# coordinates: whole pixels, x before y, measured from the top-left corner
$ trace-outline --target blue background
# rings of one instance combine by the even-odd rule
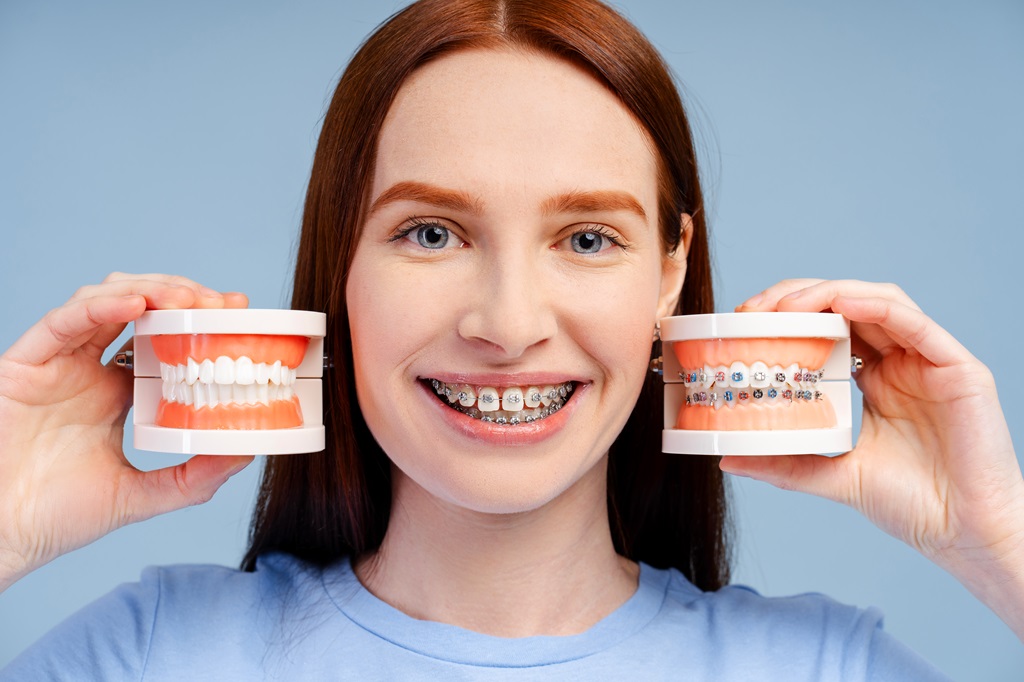
[[[617,3],[665,54],[684,86],[701,145],[716,261],[719,310],[726,310],[781,278],[799,276],[894,281],[996,372],[1015,442],[1022,442],[1022,398],[1009,370],[1022,334],[1020,294],[1024,160],[1024,5],[1015,0],[829,3],[637,2]],[[322,115],[339,73],[361,39],[402,3],[298,2],[42,3],[9,0],[0,6],[0,348],[5,348],[46,311],[113,270],[181,273],[219,289],[247,291],[254,307],[285,307],[302,201]],[[845,507],[738,479],[733,486],[738,534],[736,579],[771,595],[820,590],[844,602],[882,607],[889,630],[957,679],[1019,680],[1024,670],[1024,648],[1006,627],[952,578]],[[188,562],[238,564],[258,477],[255,465],[229,483],[210,503],[121,530],[32,574],[0,596],[0,665],[74,610],[123,581],[135,580],[144,565]],[[139,467],[152,468],[179,460],[127,449]]]

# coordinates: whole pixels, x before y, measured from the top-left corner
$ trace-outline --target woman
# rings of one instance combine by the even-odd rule
[[[628,24],[600,6],[536,10],[426,2],[405,11],[371,38],[344,75],[322,133],[307,200],[294,304],[329,312],[337,378],[328,386],[327,417],[336,440],[324,455],[273,461],[268,468],[246,566],[257,573],[162,573],[116,594],[68,625],[19,664],[66,669],[97,631],[100,666],[155,676],[201,665],[282,676],[318,672],[346,659],[354,675],[535,674],[585,675],[654,672],[726,677],[770,669],[816,677],[928,669],[874,629],[878,617],[814,599],[769,603],[732,588],[701,596],[681,577],[649,566],[675,566],[700,588],[717,589],[725,580],[721,479],[712,460],[657,456],[660,404],[646,368],[657,318],[712,310],[702,203],[684,116],[657,55]],[[950,570],[1021,634],[1020,476],[988,371],[893,287],[850,282],[787,282],[742,306],[758,310],[836,310],[853,320],[858,353],[869,361],[860,382],[869,405],[857,450],[842,458],[723,459],[721,468],[846,501]],[[241,295],[221,295],[175,278],[113,276],[50,314],[4,355],[4,480],[17,483],[4,499],[6,584],[47,560],[128,521],[206,498],[245,460],[200,457],[175,470],[143,476],[118,456],[129,378],[95,362],[124,324],[148,308],[244,305]],[[563,409],[530,427],[489,425],[452,411],[431,394],[431,381],[505,387],[550,382],[571,388]],[[184,661],[217,633],[217,656]],[[81,499],[82,480],[94,482],[69,523],[64,499]],[[96,631],[98,619],[128,626]],[[65,421],[87,427],[53,429]]]

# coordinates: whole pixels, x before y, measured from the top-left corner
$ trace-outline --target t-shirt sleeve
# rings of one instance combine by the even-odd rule
[[[105,596],[80,610],[27,649],[0,672],[0,682],[46,680],[141,680],[144,672],[160,598],[160,571],[149,567],[144,571],[140,582],[123,584]]]
[[[861,611],[854,627],[852,641],[863,645],[858,653],[858,669],[862,664],[865,668],[862,676],[859,672],[855,679],[861,679],[882,682],[902,682],[906,681],[923,682],[948,682],[949,678],[921,656],[883,629],[883,619],[880,611],[873,608]]]

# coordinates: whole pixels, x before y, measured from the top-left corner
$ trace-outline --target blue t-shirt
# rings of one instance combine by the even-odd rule
[[[879,612],[848,607],[818,594],[766,599],[746,587],[730,586],[714,592],[701,592],[676,570],[660,570],[641,564],[638,590],[626,603],[581,635],[501,638],[407,616],[372,595],[359,583],[347,559],[323,570],[281,553],[261,557],[253,574],[214,566],[182,566],[146,569],[140,583],[123,585],[64,622],[0,672],[0,680],[304,680],[337,679],[368,680],[787,680],[930,680],[947,678],[881,630]]]

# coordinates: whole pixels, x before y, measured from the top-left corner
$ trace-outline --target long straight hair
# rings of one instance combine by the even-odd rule
[[[379,548],[387,528],[391,504],[391,464],[367,428],[357,404],[345,292],[346,280],[364,219],[379,135],[387,112],[404,81],[419,67],[454,51],[485,48],[528,49],[562,58],[588,71],[620,100],[649,134],[659,163],[658,212],[663,247],[668,254],[681,244],[681,213],[692,215],[693,235],[687,261],[687,276],[675,314],[713,313],[712,278],[704,209],[693,142],[687,117],[667,66],[647,39],[617,12],[595,0],[421,0],[390,17],[363,43],[342,75],[325,118],[314,159],[305,205],[292,300],[293,308],[326,312],[330,324],[326,347],[335,364],[324,380],[324,421],[329,438],[324,452],[296,457],[269,457],[265,467],[242,568],[253,571],[258,554],[277,549],[322,566],[345,556],[359,556]],[[663,393],[660,379],[649,374],[627,424],[609,451],[608,508],[615,549],[623,556],[659,567],[676,567],[701,589],[717,589],[729,580],[725,490],[717,459],[662,454]]]

